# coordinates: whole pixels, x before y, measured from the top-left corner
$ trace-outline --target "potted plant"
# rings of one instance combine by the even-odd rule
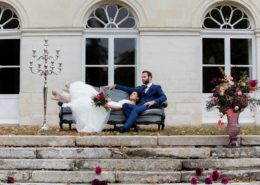
[[[227,125],[227,133],[229,136],[230,142],[228,146],[233,147],[239,147],[237,140],[237,136],[240,131],[240,127],[238,121],[240,112],[243,112],[246,107],[250,105],[250,109],[257,105],[260,105],[260,100],[253,97],[251,93],[255,92],[258,89],[257,84],[257,80],[250,80],[246,72],[239,72],[237,67],[235,70],[234,76],[229,75],[225,75],[223,68],[219,68],[223,78],[214,78],[211,82],[216,86],[212,91],[213,94],[208,98],[210,98],[206,103],[206,107],[208,111],[214,109],[212,108],[217,108],[219,111],[219,116],[221,119],[225,115],[227,115],[228,124]],[[220,119],[218,122],[219,125],[223,125],[225,123]]]

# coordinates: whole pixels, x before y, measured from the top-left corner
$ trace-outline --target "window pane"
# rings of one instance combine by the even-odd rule
[[[133,38],[118,38],[114,39],[114,61],[116,65],[125,65],[130,64],[134,65],[135,63],[135,39]]]
[[[87,38],[86,41],[86,65],[104,65],[108,64],[108,39],[106,38]]]
[[[107,8],[107,12],[109,17],[113,19],[115,16],[118,10],[118,9],[117,5],[108,5]]]
[[[20,84],[19,85],[20,77],[20,69],[18,68],[0,68],[0,94],[19,94]]]
[[[210,82],[215,78],[222,78],[222,75],[219,69],[219,67],[203,67],[203,93],[211,93],[213,88],[216,86]]]
[[[104,24],[95,18],[90,18],[87,22],[87,23],[86,27],[89,28],[87,27],[94,28],[104,28],[105,24]]]
[[[231,46],[231,64],[234,65],[251,65],[252,63],[251,56],[251,39],[231,39],[230,48]]]
[[[248,78],[252,78],[252,68],[250,67],[232,67],[231,70],[231,76],[235,78],[235,80],[239,80],[240,77],[243,72],[247,72],[245,73],[250,77]]]
[[[16,40],[0,40],[0,57],[1,55],[0,65],[9,66],[16,65],[20,65],[20,40],[18,39]]]
[[[203,64],[224,64],[224,39],[220,39],[204,38],[203,41]]]
[[[119,67],[115,69],[115,83],[118,84],[122,84],[127,86],[134,87],[135,85],[135,68],[133,67]]]
[[[108,84],[108,68],[106,67],[95,67],[91,68],[90,67],[86,68],[86,74],[85,79],[86,83],[97,87],[104,86]]]
[[[95,10],[95,16],[99,19],[105,23],[108,23],[107,16],[104,8],[99,8]]]
[[[135,20],[132,18],[127,18],[126,20],[119,24],[119,28],[131,28],[135,27]]]

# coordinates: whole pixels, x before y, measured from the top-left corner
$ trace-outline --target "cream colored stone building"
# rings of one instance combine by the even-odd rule
[[[74,81],[81,80],[94,85],[105,85],[109,83],[121,83],[131,85],[140,85],[141,70],[151,70],[154,76],[153,81],[157,84],[161,84],[168,98],[169,106],[167,110],[166,123],[172,125],[179,125],[183,124],[192,125],[215,123],[218,118],[216,112],[206,112],[204,103],[209,94],[211,87],[209,82],[213,77],[218,75],[218,67],[224,67],[227,74],[231,73],[234,65],[249,72],[250,77],[260,79],[260,0],[254,0],[99,0],[0,0],[0,51],[1,55],[0,66],[0,123],[41,124],[43,119],[43,100],[42,96],[43,78],[30,72],[29,63],[32,59],[32,50],[36,50],[36,55],[42,55],[44,39],[48,38],[49,44],[48,50],[51,56],[55,56],[55,49],[61,50],[59,60],[63,63],[61,75],[49,75],[48,80],[49,93],[53,88],[61,88],[65,81]],[[47,119],[49,124],[58,124],[58,108],[56,103],[48,98]],[[260,115],[255,112],[244,111],[241,116],[241,122],[248,123],[260,124]]]

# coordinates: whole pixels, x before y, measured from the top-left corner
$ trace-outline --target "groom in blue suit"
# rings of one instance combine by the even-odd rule
[[[129,131],[130,128],[134,126],[137,118],[140,114],[150,108],[154,108],[159,107],[163,102],[167,100],[166,96],[162,90],[160,85],[156,85],[152,83],[152,73],[149,71],[143,71],[142,74],[142,81],[143,85],[135,88],[128,87],[121,85],[116,84],[112,86],[110,86],[110,89],[115,88],[126,92],[130,94],[134,91],[135,91],[139,92],[142,96],[139,102],[135,105],[127,103],[123,104],[123,111],[126,118],[126,122],[125,122],[124,126],[116,128],[120,132],[124,132]]]

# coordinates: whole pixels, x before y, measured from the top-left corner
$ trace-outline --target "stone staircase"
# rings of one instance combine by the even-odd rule
[[[260,136],[241,136],[239,140],[242,148],[225,148],[228,142],[228,136],[75,136],[0,136],[0,179],[11,176],[20,184],[40,185],[47,184],[57,185],[62,184],[89,184],[93,178],[98,178],[101,180],[106,180],[111,184],[161,184],[174,183],[178,184],[185,183],[189,184],[190,180],[194,175],[194,168],[201,167],[205,168],[204,177],[211,175],[212,169],[217,169],[224,175],[229,177],[229,179],[244,179],[253,180],[253,182],[247,183],[234,183],[237,184],[259,184],[260,178]],[[95,175],[94,170],[96,165],[102,166],[103,172],[100,176]]]

